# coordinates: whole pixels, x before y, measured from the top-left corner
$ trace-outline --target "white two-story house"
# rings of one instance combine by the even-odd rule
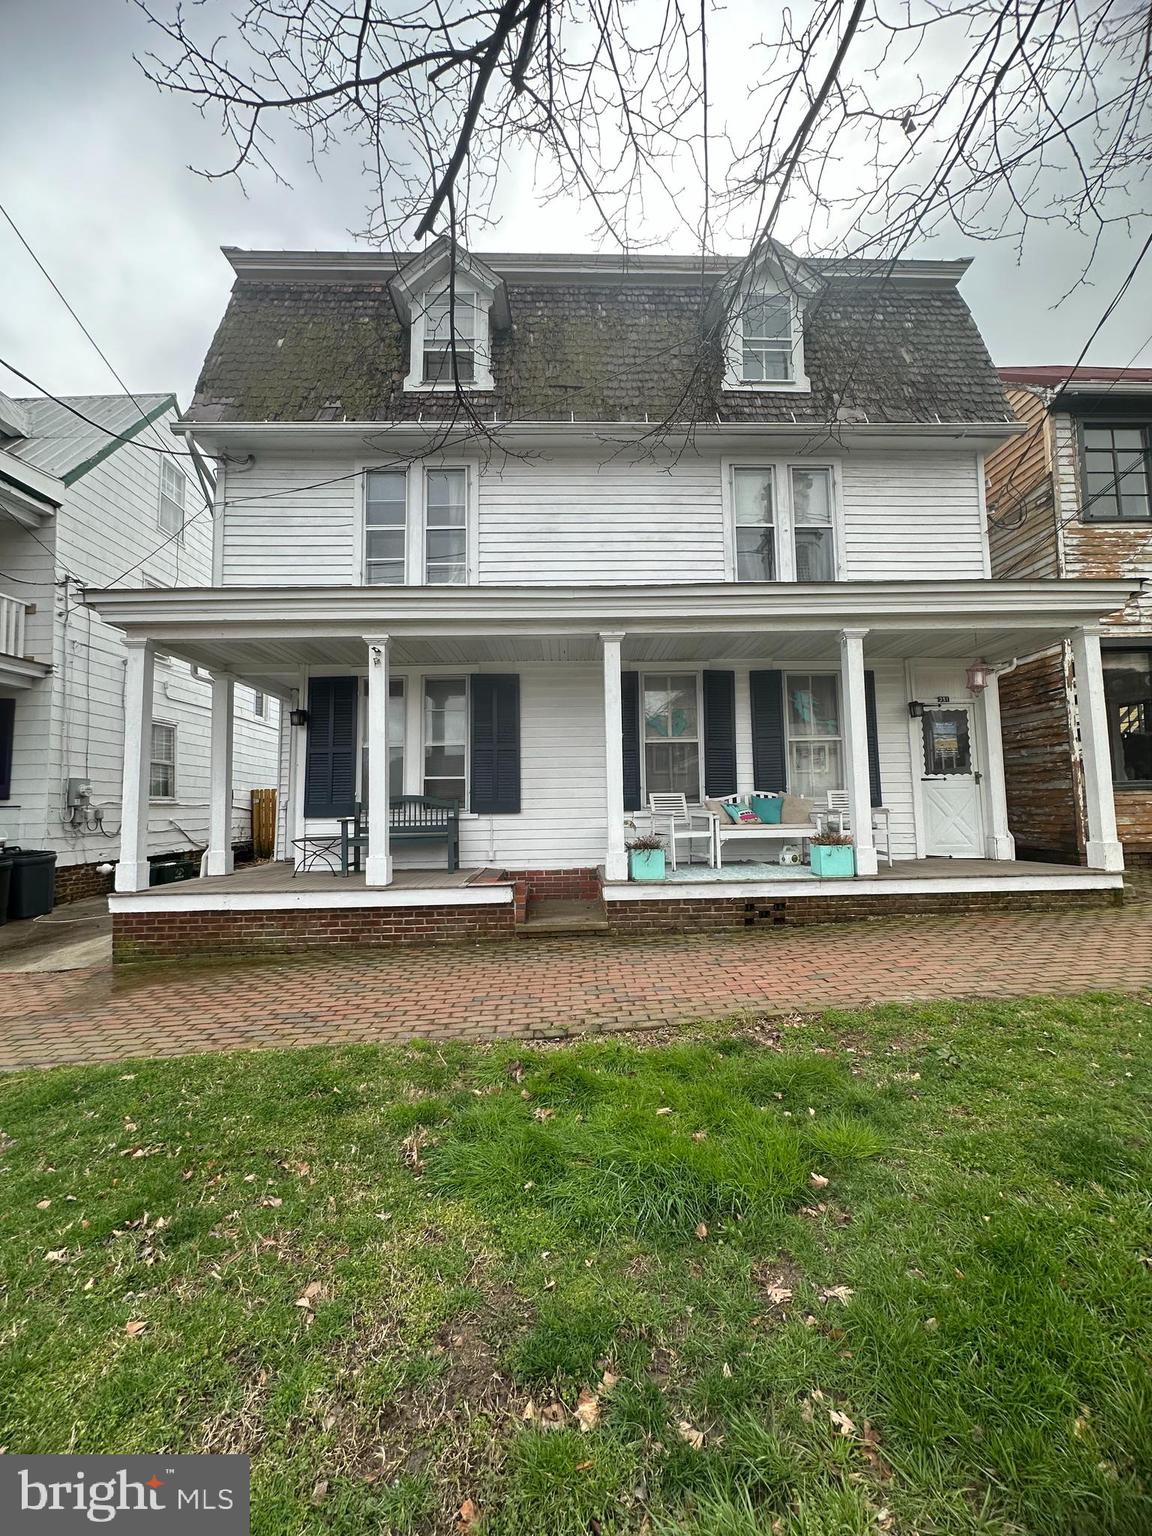
[[[966,262],[801,263],[778,251],[732,294],[736,262],[693,258],[470,254],[440,241],[410,259],[367,253],[226,251],[237,281],[181,430],[216,457],[212,584],[92,594],[95,611],[128,634],[130,738],[147,741],[154,650],[183,657],[214,675],[218,773],[229,762],[232,688],[238,679],[284,700],[282,865],[257,877],[231,874],[222,829],[198,888],[145,894],[141,858],[121,860],[113,904],[121,954],[513,932],[537,897],[574,895],[602,904],[603,922],[620,930],[798,920],[980,901],[1106,899],[1123,883],[1109,785],[1097,624],[1127,598],[1124,581],[992,580],[984,498],[983,457],[1020,429],[958,287]],[[1017,865],[1006,813],[996,670],[1065,638],[1078,655],[1090,826],[1083,868]],[[625,842],[645,826],[652,793],[680,793],[699,812],[750,792],[788,793],[809,808],[845,794],[857,875],[836,886],[779,859],[784,847],[724,830],[722,867],[707,836],[678,844],[677,869],[658,885],[629,882]],[[446,845],[409,839],[400,796],[458,805],[459,869]],[[361,810],[362,873],[332,874],[314,856]],[[142,746],[124,781],[125,827],[140,815],[146,770]]]
[[[123,634],[83,601],[88,588],[115,586],[160,591],[210,578],[212,542],[209,487],[202,489],[185,446],[170,433],[179,411],[173,395],[0,398],[0,844],[56,852],[56,900],[64,901],[110,890],[109,867],[120,857],[126,651]],[[172,854],[196,855],[208,843],[210,683],[206,672],[160,650],[154,658],[144,789],[130,838],[145,883],[157,862]],[[222,831],[230,846],[250,843],[250,789],[275,786],[278,760],[279,700],[248,686],[236,695],[235,772],[226,787],[227,825]]]

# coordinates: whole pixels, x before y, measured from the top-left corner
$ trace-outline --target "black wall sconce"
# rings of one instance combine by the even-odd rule
[[[289,716],[291,725],[296,726],[307,726],[309,719],[309,714],[307,709],[303,708],[295,708],[290,711]]]
[[[914,700],[908,703],[908,710],[911,718],[919,718],[923,716],[925,706],[922,701]]]

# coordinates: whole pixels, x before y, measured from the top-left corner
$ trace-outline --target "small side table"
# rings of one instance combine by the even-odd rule
[[[322,862],[327,871],[334,875],[339,872],[340,864],[341,833],[308,835],[292,840],[292,847],[300,852],[300,862],[293,872],[293,879],[297,874],[311,872],[318,862]]]

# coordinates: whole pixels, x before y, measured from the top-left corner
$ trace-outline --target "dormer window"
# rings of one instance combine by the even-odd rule
[[[480,328],[487,326],[487,306],[481,307],[479,296],[469,291],[456,291],[454,302],[447,291],[431,299],[423,317],[423,383],[427,385],[452,385],[457,379],[461,385],[473,385],[476,380],[477,341]],[[453,366],[452,341],[453,319],[455,332],[455,371]]]
[[[810,385],[805,374],[803,340],[804,298],[800,288],[783,288],[771,283],[759,283],[733,305],[726,339],[724,389],[731,390],[809,392]]]

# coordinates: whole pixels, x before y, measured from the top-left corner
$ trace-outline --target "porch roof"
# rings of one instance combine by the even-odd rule
[[[601,633],[623,633],[623,659],[630,663],[834,660],[841,629],[866,629],[865,651],[869,660],[984,657],[995,665],[1042,650],[1081,626],[1097,624],[1122,607],[1138,584],[1132,581],[1082,580],[1008,581],[982,580],[796,583],[695,583],[636,585],[412,587],[252,587],[102,590],[89,592],[87,600],[103,618],[135,637],[210,669],[229,670],[278,692],[296,685],[300,667],[357,667],[366,664],[365,637],[390,636],[394,665],[510,665],[590,662],[599,658]]]

